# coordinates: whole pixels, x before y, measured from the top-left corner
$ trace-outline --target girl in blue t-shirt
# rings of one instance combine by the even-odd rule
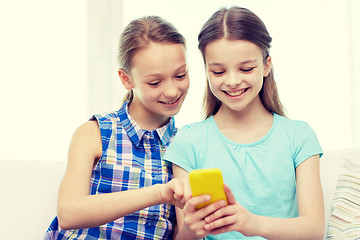
[[[81,125],[75,132],[70,145],[67,168],[59,190],[58,201],[58,214],[47,231],[44,239],[172,239],[176,222],[174,205],[182,208],[185,202],[183,183],[177,179],[172,180],[172,166],[163,160],[162,156],[176,132],[173,116],[178,113],[186,95],[189,85],[188,71],[185,54],[185,39],[172,25],[159,17],[151,16],[134,20],[125,28],[121,36],[119,48],[119,60],[120,64],[119,75],[122,83],[129,92],[122,107],[117,111],[94,115],[89,121]]]
[[[191,198],[182,209],[177,208],[177,218],[180,231],[176,239],[277,239],[322,239],[324,228],[323,198],[319,174],[319,158],[323,153],[315,134],[307,123],[286,118],[278,94],[273,75],[272,62],[269,52],[271,38],[263,22],[250,10],[238,7],[216,11],[204,25],[198,37],[200,50],[204,60],[207,79],[207,87],[204,101],[206,120],[183,127],[177,134],[165,154],[164,159],[173,163],[174,177],[188,179],[188,172],[194,169],[219,167],[223,174],[228,203],[220,201],[198,210],[194,207],[202,202],[208,201],[210,196],[206,195]]]

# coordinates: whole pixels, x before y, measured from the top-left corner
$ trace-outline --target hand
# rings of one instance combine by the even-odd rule
[[[256,226],[257,228],[256,220],[256,216],[250,212],[240,204],[236,202],[235,198],[232,192],[228,186],[224,184],[224,188],[228,201],[228,206],[225,207],[218,210],[205,218],[206,226],[205,224],[204,229],[214,235],[226,232],[233,231],[237,231],[241,233],[246,236],[251,236],[253,232],[256,232]]]
[[[226,201],[222,200],[211,204],[205,207],[198,210],[196,208],[197,205],[201,203],[206,202],[210,200],[210,195],[201,195],[199,196],[193,197],[187,201],[183,209],[184,218],[184,222],[182,227],[186,233],[186,239],[200,239],[205,237],[210,234],[210,231],[207,231],[204,227],[206,224],[205,220],[204,220],[206,216],[213,213],[226,205]]]
[[[190,187],[189,180],[184,178],[175,178],[165,184],[163,184],[160,193],[162,199],[164,203],[172,204],[182,209],[184,206],[186,202],[191,196],[191,191]]]

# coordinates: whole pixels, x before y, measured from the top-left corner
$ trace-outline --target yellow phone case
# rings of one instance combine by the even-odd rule
[[[209,194],[212,198],[208,201],[197,205],[196,208],[199,209],[219,200],[224,200],[227,202],[226,194],[225,194],[223,186],[224,185],[221,170],[217,168],[210,168],[206,169],[202,169],[192,170],[189,175],[190,185],[191,185],[192,195],[195,196],[206,194]]]

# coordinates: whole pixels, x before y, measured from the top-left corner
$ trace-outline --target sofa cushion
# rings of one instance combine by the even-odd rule
[[[56,207],[57,195],[60,183],[65,170],[66,162],[44,161],[30,161],[8,160],[0,160],[0,179],[1,187],[0,210],[1,216],[0,220],[1,228],[1,239],[17,239],[36,240],[43,239],[47,228],[50,224],[52,220],[56,215]]]
[[[332,201],[331,208],[332,211],[329,219],[327,233],[327,239],[357,239],[360,235],[360,157],[351,159],[351,158],[344,157],[342,160],[342,164],[338,178],[335,193]]]

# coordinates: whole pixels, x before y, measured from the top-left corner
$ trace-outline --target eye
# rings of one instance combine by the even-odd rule
[[[240,69],[241,71],[247,73],[247,72],[251,72],[255,67],[250,67],[252,68],[246,68]]]
[[[148,85],[152,86],[156,86],[160,84],[161,81],[156,81],[148,83]]]
[[[212,71],[213,74],[217,76],[219,76],[225,73],[225,71]]]
[[[176,79],[183,79],[187,76],[187,72],[186,72],[182,74],[180,74],[175,76]]]

